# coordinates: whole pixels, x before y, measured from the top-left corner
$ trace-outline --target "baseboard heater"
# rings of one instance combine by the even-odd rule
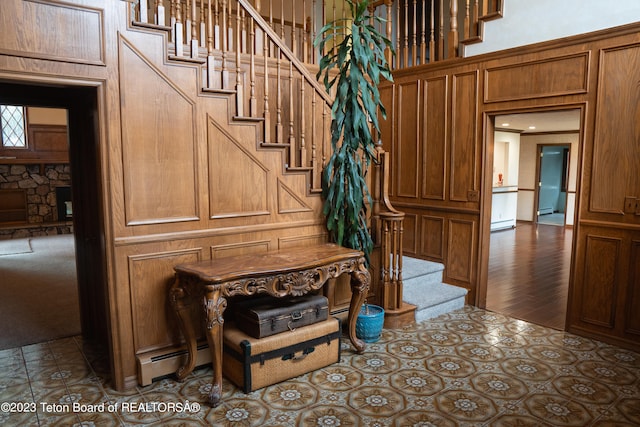
[[[516,220],[514,219],[506,219],[508,220],[504,220],[496,221],[491,223],[490,230],[493,231],[508,229],[517,227],[516,226]]]
[[[150,384],[155,380],[174,374],[177,369],[186,361],[188,351],[183,348],[176,350],[168,350],[166,349],[142,354],[137,356],[138,370],[138,381],[141,386],[145,386]],[[211,363],[211,355],[207,343],[197,345],[196,367]]]
[[[553,214],[553,212],[554,212],[552,207],[545,207],[539,209],[539,215]]]

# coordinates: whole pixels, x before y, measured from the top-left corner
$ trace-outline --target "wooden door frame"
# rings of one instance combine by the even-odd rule
[[[571,144],[544,144],[536,143],[536,153],[537,157],[536,162],[536,175],[535,180],[536,184],[534,190],[534,195],[533,216],[535,225],[539,223],[539,205],[540,189],[541,175],[542,151],[544,147],[552,147],[557,146],[569,149],[569,159],[571,155]],[[569,192],[566,190],[567,196],[564,205],[564,222],[563,226],[566,226],[566,220],[568,197]],[[570,165],[571,164],[567,163],[567,173],[569,173]]]
[[[64,79],[43,80],[38,76],[21,76],[17,79],[0,75],[0,97],[3,103],[14,103],[20,105],[66,109],[69,146],[69,161],[72,177],[71,182],[74,213],[73,217],[76,269],[78,277],[78,291],[81,326],[83,338],[98,343],[105,348],[111,348],[107,287],[105,222],[103,213],[102,160],[100,131],[99,104],[101,96],[101,82],[90,81],[84,82],[76,80],[68,81]]]
[[[525,108],[499,109],[481,112],[482,136],[482,154],[483,152],[481,179],[480,220],[478,258],[478,284],[475,304],[481,308],[486,308],[486,304],[488,285],[488,275],[490,248],[491,205],[492,201],[494,141],[495,127],[495,117],[501,115],[524,113],[548,112],[579,109],[580,113],[580,123],[578,144],[576,180],[576,199],[574,215],[574,232],[572,236],[571,255],[571,264],[569,281],[570,286],[573,279],[575,264],[575,248],[578,235],[577,230],[581,188],[582,162],[584,147],[585,124],[587,107],[587,102],[557,105],[550,106],[533,106]],[[571,307],[567,306],[567,316],[570,312]]]

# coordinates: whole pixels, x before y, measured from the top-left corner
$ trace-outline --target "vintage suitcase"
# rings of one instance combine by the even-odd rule
[[[332,317],[324,321],[299,328],[295,330],[260,339],[253,338],[241,331],[230,322],[224,322],[224,340],[223,373],[229,380],[241,388],[246,393],[280,382],[335,363],[340,360],[340,338],[342,333],[339,319]]]
[[[298,328],[328,319],[328,299],[321,295],[308,294],[303,296],[295,297],[274,298],[260,299],[253,303],[251,299],[238,302],[233,310],[236,324],[242,331],[255,338],[262,338],[286,331],[292,331]]]

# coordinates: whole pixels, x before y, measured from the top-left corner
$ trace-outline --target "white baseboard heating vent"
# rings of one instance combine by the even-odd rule
[[[150,384],[156,379],[173,374],[187,359],[187,349],[170,350],[164,349],[165,350],[145,353],[137,356],[138,370],[138,381],[140,385],[145,386]],[[197,346],[196,367],[211,363],[211,356],[208,345],[205,343]]]
[[[539,209],[539,215],[553,214],[553,212],[554,212],[552,207],[545,207]]]

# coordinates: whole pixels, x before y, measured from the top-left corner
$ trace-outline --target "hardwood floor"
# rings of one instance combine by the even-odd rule
[[[486,309],[559,330],[564,330],[567,301],[572,239],[572,228],[523,222],[518,222],[516,229],[491,232],[487,298]]]

